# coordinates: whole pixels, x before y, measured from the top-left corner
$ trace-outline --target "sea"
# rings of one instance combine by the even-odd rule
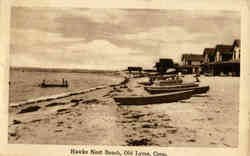
[[[26,101],[32,99],[60,94],[64,93],[77,91],[95,87],[99,86],[108,85],[116,83],[120,81],[122,77],[120,76],[118,71],[91,70],[67,69],[55,69],[33,68],[27,68],[23,67],[21,68],[10,68],[9,83],[9,103],[25,102]],[[63,79],[68,82],[69,86],[67,87],[63,87],[41,88],[40,85],[44,80],[48,84],[62,84]]]

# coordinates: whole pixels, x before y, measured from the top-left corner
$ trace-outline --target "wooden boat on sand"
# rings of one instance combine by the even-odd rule
[[[172,85],[181,84],[183,83],[183,80],[182,79],[179,79],[175,80],[163,80],[157,81],[154,83],[160,86]]]
[[[149,81],[145,81],[143,82],[138,82],[138,84],[145,85],[145,86],[149,86],[153,84],[153,83]]]
[[[180,88],[184,88],[193,87],[197,87],[200,85],[197,83],[185,83],[181,84],[174,85],[164,86],[148,86],[144,87],[145,90],[150,89],[165,89]]]
[[[151,104],[162,103],[166,103],[175,102],[180,100],[189,99],[193,94],[193,90],[186,90],[188,91],[184,91],[169,93],[155,95],[141,96],[118,96],[114,97],[114,100],[122,105],[142,105]]]
[[[165,88],[161,89],[160,88],[158,89],[148,88],[145,90],[152,94],[159,94],[172,92],[176,92],[189,90],[193,90],[193,94],[200,94],[205,93],[209,90],[209,86],[202,86],[200,87],[195,87],[179,88],[171,88],[163,89]]]
[[[176,74],[172,74],[170,75],[165,75],[161,76],[163,75],[152,76],[150,77],[156,80],[163,80],[170,79],[174,79],[178,76]]]

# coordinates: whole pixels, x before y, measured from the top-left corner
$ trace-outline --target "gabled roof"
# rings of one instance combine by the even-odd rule
[[[173,66],[173,60],[168,58],[160,58],[159,61],[159,65],[162,66]]]
[[[169,63],[169,62],[173,63],[173,60],[169,58],[160,58],[159,61],[161,63]]]
[[[234,47],[236,46],[239,47],[241,46],[241,43],[239,39],[235,40],[234,39],[233,46]]]
[[[215,51],[216,53],[215,48],[205,48],[203,52],[203,56],[206,56],[204,55],[208,54],[208,56],[212,56],[215,55]]]
[[[215,47],[217,53],[218,52],[219,52],[223,54],[231,54],[232,52],[233,46],[231,45],[216,45],[216,49]]]
[[[194,61],[203,61],[203,55],[195,54],[183,54],[182,56],[182,60],[181,58],[182,62],[184,59]]]

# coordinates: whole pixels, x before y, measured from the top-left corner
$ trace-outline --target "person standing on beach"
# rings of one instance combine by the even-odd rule
[[[196,78],[196,82],[200,82],[199,78],[200,76],[200,72],[198,68],[195,73],[195,76],[194,77]]]
[[[182,74],[181,72],[178,72],[177,79],[178,80],[181,78]]]

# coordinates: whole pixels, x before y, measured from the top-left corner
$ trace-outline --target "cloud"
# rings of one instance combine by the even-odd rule
[[[77,8],[35,8],[13,7],[11,21],[11,65],[16,66],[24,65],[29,66],[54,67],[66,67],[91,68],[102,69],[100,68],[114,69],[123,68],[129,65],[135,65],[147,67],[152,67],[154,62],[161,57],[169,57],[177,61],[182,53],[202,53],[204,47],[213,47],[217,44],[232,44],[233,39],[240,38],[240,12],[207,10],[167,10],[145,9],[89,9],[85,8],[81,9]]]
[[[122,21],[127,20],[126,18],[127,12],[120,9],[72,9],[68,12],[73,16],[87,17],[90,21],[91,20],[96,23],[105,24],[114,24],[116,25],[121,23]]]
[[[181,27],[173,26],[169,26],[171,27],[159,27],[153,28],[150,30],[146,32],[141,32],[134,34],[127,34],[123,36],[125,38],[123,39],[132,40],[137,40],[142,42],[146,42],[146,44],[151,44],[155,45],[155,41],[157,43],[166,43],[170,42],[187,41],[192,40],[195,38],[199,36],[199,34],[190,33],[186,31]]]
[[[63,34],[55,33],[45,32],[43,31],[31,29],[27,30],[23,29],[11,29],[11,35],[13,39],[11,40],[11,44],[18,45],[30,45],[30,46],[34,45],[49,44],[53,44],[51,45],[58,43],[62,44],[66,42],[66,43],[71,42],[77,42],[84,41],[84,38],[65,38],[61,35]]]
[[[91,42],[83,44],[79,43],[73,44],[70,46],[62,46],[58,49],[51,49],[48,47],[42,50],[40,48],[32,49],[36,51],[36,55],[31,55],[30,50],[27,54],[25,53],[18,53],[11,57],[11,65],[30,65],[40,67],[40,66],[53,67],[56,65],[65,68],[79,68],[102,69],[123,69],[130,65],[138,66],[139,65],[143,66],[152,67],[152,59],[145,56],[131,56],[131,53],[135,53],[139,52],[132,49],[126,48],[121,48],[107,41],[103,40],[96,40]]]

